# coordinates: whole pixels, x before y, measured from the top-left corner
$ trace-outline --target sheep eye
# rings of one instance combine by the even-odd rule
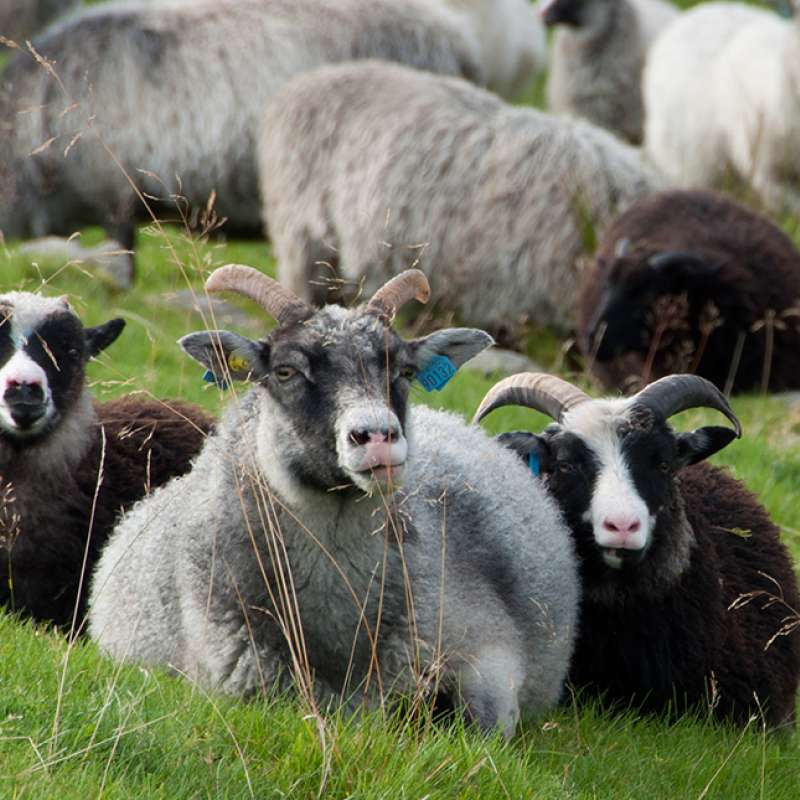
[[[274,374],[279,382],[286,382],[296,375],[298,371],[293,367],[286,365],[280,365],[274,369]]]
[[[658,468],[660,472],[667,474],[671,471],[671,466],[667,461],[663,461],[658,464]]]
[[[416,371],[412,366],[407,366],[400,369],[399,374],[402,377],[407,380],[413,380],[416,376]]]
[[[570,474],[574,472],[574,467],[572,463],[566,462],[558,462],[558,469],[559,473],[564,474]]]

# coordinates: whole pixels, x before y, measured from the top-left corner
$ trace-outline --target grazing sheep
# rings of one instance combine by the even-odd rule
[[[643,139],[643,106],[641,80],[647,51],[655,38],[679,13],[675,6],[664,0],[547,0],[540,8],[544,23],[548,26],[557,26],[552,43],[547,85],[547,107],[556,114],[582,117],[636,144]]]
[[[443,78],[392,64],[364,62],[325,68],[293,80],[268,103],[258,153],[264,211],[283,282],[303,297],[324,297],[332,271],[371,290],[412,262],[439,281],[437,299],[467,322],[496,331],[516,324],[522,316],[564,330],[574,326],[577,274],[575,263],[589,245],[586,235],[657,183],[635,150],[587,123],[559,119],[535,110],[504,105],[497,97],[459,80]]]
[[[407,404],[414,376],[431,389],[492,341],[483,331],[455,328],[411,341],[401,340],[390,324],[395,312],[412,297],[425,301],[430,291],[423,275],[414,269],[391,280],[365,306],[313,309],[272,280],[250,268],[230,264],[210,277],[208,291],[234,290],[257,300],[280,324],[266,339],[256,342],[223,330],[191,334],[180,341],[185,350],[221,379],[249,377],[256,385],[228,409],[190,472],[137,505],[117,527],[94,576],[90,606],[90,633],[107,654],[172,667],[208,686],[243,695],[267,689],[276,681],[311,679],[318,700],[373,705],[384,692],[409,693],[436,676],[450,701],[463,706],[482,729],[512,733],[521,710],[541,712],[559,699],[571,652],[578,595],[576,570],[570,537],[554,505],[513,455],[453,415]]]
[[[429,0],[166,0],[162,2],[111,2],[85,9],[33,41],[36,52],[53,66],[45,68],[29,51],[16,51],[0,77],[0,229],[7,239],[53,234],[66,235],[87,224],[102,224],[127,251],[134,248],[134,218],[148,216],[131,181],[146,195],[165,201],[167,209],[150,199],[156,213],[177,217],[175,198],[182,195],[192,207],[185,214],[201,228],[215,229],[220,217],[228,219],[227,231],[258,232],[259,210],[254,148],[257,126],[266,99],[291,76],[329,62],[371,57],[408,62],[414,66],[485,81],[478,42],[464,24],[463,16]]]
[[[769,209],[800,211],[800,109],[796,100],[800,93],[800,19],[785,20],[768,11],[734,3],[705,3],[685,13],[658,38],[649,54],[643,83],[646,112],[646,149],[654,162],[679,188],[717,187],[734,177],[751,185]]]
[[[792,561],[765,509],[744,486],[723,470],[699,463],[741,435],[741,428],[725,397],[705,379],[688,375],[664,377],[629,399],[594,400],[563,380],[543,374],[522,374],[500,381],[481,403],[476,420],[503,405],[525,405],[558,420],[538,435],[524,432],[505,434],[499,438],[519,454],[558,501],[572,530],[580,560],[583,591],[579,635],[570,673],[573,685],[620,707],[639,706],[651,712],[698,710],[710,703],[715,718],[743,725],[763,711],[768,727],[793,726],[800,668],[800,631],[794,630],[800,599]],[[677,434],[666,422],[672,415],[695,406],[720,410],[736,428],[712,426]]]
[[[21,44],[34,33],[40,30],[51,21],[77,5],[80,0],[0,0],[0,36],[17,43]]]
[[[113,342],[124,327],[123,319],[115,319],[96,327],[84,328],[64,298],[46,298],[32,293],[12,292],[0,295],[0,603],[38,619],[50,621],[66,629],[82,619],[90,569],[121,511],[173,476],[186,472],[212,422],[202,411],[183,403],[165,403],[132,395],[104,403],[93,402],[85,383],[85,363]]]
[[[595,375],[608,387],[621,388],[676,372],[695,372],[724,390],[747,391],[761,386],[775,390],[800,388],[800,254],[790,239],[769,221],[721,195],[710,192],[678,190],[654,194],[634,203],[608,230],[597,251],[593,266],[583,272],[579,309],[579,342]]]

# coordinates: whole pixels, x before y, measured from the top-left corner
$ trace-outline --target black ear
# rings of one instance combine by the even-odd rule
[[[226,331],[209,330],[188,334],[177,342],[186,353],[205,367],[219,384],[223,384],[228,378],[239,380],[259,380],[268,374],[268,364],[264,363],[262,348],[259,343],[237,334]]]
[[[116,318],[97,326],[84,329],[86,344],[87,358],[93,358],[115,341],[121,333],[126,324],[124,319],[120,318]]]
[[[724,448],[736,438],[736,432],[731,428],[720,426],[707,426],[685,433],[678,434],[677,460],[678,466],[685,466],[696,463],[705,459]]]
[[[496,438],[499,443],[517,453],[533,474],[538,475],[549,470],[550,460],[549,448],[545,437],[524,431],[515,431],[501,434]]]

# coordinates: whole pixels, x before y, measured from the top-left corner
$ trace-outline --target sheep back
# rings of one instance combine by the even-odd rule
[[[589,249],[612,215],[658,182],[635,150],[589,124],[558,119],[531,109],[509,107],[488,93],[459,80],[438,77],[398,66],[374,62],[325,68],[293,80],[267,106],[259,150],[264,216],[280,268],[282,282],[306,298],[336,272],[369,290],[413,263],[429,275],[437,271],[438,300],[468,323],[496,330],[527,316],[536,323],[568,330],[574,323],[578,258]]]
[[[745,337],[732,388],[736,391],[752,390],[760,385],[767,356],[766,317],[772,311],[776,316],[768,387],[774,391],[796,388],[800,379],[800,324],[796,321],[800,302],[800,254],[789,237],[765,218],[715,192],[679,190],[657,193],[636,202],[609,227],[589,268],[582,274],[578,315],[579,344],[588,356],[595,350],[590,338],[594,315],[606,292],[621,292],[642,283],[643,295],[630,300],[623,313],[627,320],[609,320],[609,325],[641,325],[641,346],[633,347],[612,360],[592,361],[593,373],[608,387],[623,388],[643,375],[655,323],[665,315],[654,307],[659,298],[686,295],[685,311],[679,314],[652,362],[649,379],[687,370],[691,362],[694,371],[724,389],[734,362],[740,335]],[[673,280],[666,275],[645,284],[648,259],[663,253],[693,253],[709,266],[709,272],[690,279],[676,271]],[[718,324],[704,343],[703,327],[715,312]],[[627,239],[628,245],[619,253],[619,244]]]

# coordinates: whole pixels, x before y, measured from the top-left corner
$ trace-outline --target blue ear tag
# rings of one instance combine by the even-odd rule
[[[441,355],[436,355],[428,364],[425,369],[418,373],[417,378],[425,390],[429,392],[438,391],[442,389],[451,379],[457,373],[457,368],[447,356]]]
[[[203,376],[203,380],[207,383],[214,383],[221,389],[225,390],[229,388],[228,383],[223,379],[218,379],[216,375],[210,370],[206,370]]]
[[[540,460],[536,451],[532,450],[529,454],[528,461],[529,468],[532,473],[536,476],[540,476],[541,472],[541,467]]]

